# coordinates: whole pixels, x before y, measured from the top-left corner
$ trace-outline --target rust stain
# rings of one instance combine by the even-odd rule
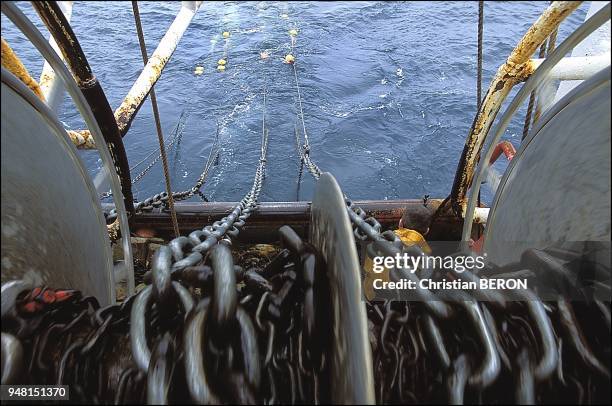
[[[143,78],[139,77],[134,85],[114,114],[121,134],[124,135],[127,131],[137,112],[155,84],[160,77],[171,55],[162,56],[154,54],[149,60],[143,71],[147,73],[147,76]]]
[[[67,130],[67,134],[75,146],[79,149],[95,149],[95,143],[91,134],[89,130],[73,131],[75,130]]]
[[[55,76],[53,71],[49,71],[51,72],[43,72],[43,73],[40,78],[39,85],[41,89],[45,89],[51,86],[51,85],[54,80]]]
[[[582,3],[574,0],[569,2],[553,2],[529,29],[512,52],[505,63],[499,68],[482,103],[476,119],[466,141],[460,164],[457,169],[451,198],[453,207],[460,207],[464,213],[466,205],[465,198],[472,181],[485,139],[505,99],[514,85],[526,79],[533,72],[534,68],[530,58],[544,40],[545,41],[564,19]]]

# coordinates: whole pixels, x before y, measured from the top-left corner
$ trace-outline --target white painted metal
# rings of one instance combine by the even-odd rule
[[[595,66],[589,70],[591,74],[575,78],[569,77],[570,81],[566,80],[560,81],[553,75],[543,82],[536,91],[537,96],[536,109],[540,116],[573,88],[598,71]],[[585,57],[602,56],[607,54],[608,66],[610,63],[610,20],[592,33],[572,50],[572,57]],[[592,1],[586,16],[585,21],[591,17],[610,2],[598,1]],[[534,124],[538,120],[534,119]]]
[[[322,255],[327,265],[327,274],[333,299],[329,310],[332,315],[333,325],[332,329],[333,341],[337,344],[328,361],[331,362],[331,379],[334,389],[332,396],[332,403],[358,404],[375,404],[374,380],[370,346],[367,335],[367,315],[362,291],[360,269],[356,246],[344,196],[335,178],[327,172],[322,174],[317,182],[311,208],[310,240]]]
[[[113,161],[105,142],[99,126],[85,98],[68,69],[35,26],[26,17],[13,2],[1,2],[0,6],[2,11],[23,33],[50,64],[59,77],[91,132],[104,166],[116,174]],[[129,236],[130,232],[124,201],[118,176],[110,176],[110,186],[117,212],[122,235]],[[123,238],[122,245],[125,263],[128,268],[128,294],[133,294],[135,290],[132,250],[129,238]]]
[[[551,71],[548,77],[553,80],[564,80],[581,81],[590,77],[601,70],[610,65],[610,52],[607,53],[593,56],[571,57],[562,59]],[[532,63],[535,69],[545,60],[543,59],[533,59]]]
[[[63,101],[65,89],[64,88],[61,81],[55,80],[55,73],[48,62],[45,61],[40,78],[39,82],[41,90],[50,109],[56,113],[58,112]],[[58,1],[57,3],[69,23],[71,19],[73,5],[73,1]],[[49,41],[51,46],[59,56],[63,59],[61,52],[53,36],[50,36]]]
[[[571,55],[573,57],[590,56],[604,54],[608,53],[608,64],[610,64],[611,40],[611,23],[609,19],[608,21],[591,34],[591,35],[575,47]],[[553,103],[558,101],[572,89],[581,83],[581,81],[567,81],[560,84],[555,96]],[[598,11],[610,3],[603,1],[592,1],[586,16],[585,20],[591,17]]]
[[[486,224],[488,220],[488,216],[489,214],[490,208],[482,207],[476,207],[475,210],[474,217],[474,221],[477,223],[482,224]]]
[[[122,127],[127,127],[134,115],[136,110],[142,103],[149,93],[151,89],[160,76],[166,64],[175,50],[184,33],[190,24],[201,3],[202,2],[183,2],[181,9],[173,22],[159,43],[156,49],[150,57],[146,65],[120,106],[115,113],[120,130],[124,131]]]
[[[16,78],[2,67],[1,141],[2,169],[1,198],[2,236],[2,283],[10,280],[31,279],[26,274],[33,274],[45,285],[81,290],[86,295],[93,295],[104,305],[115,303],[115,291],[110,243],[99,201],[87,172],[53,112]]]
[[[524,142],[512,161],[501,182],[491,209],[485,234],[484,249],[490,259],[500,265],[519,260],[524,249],[554,247],[562,243],[592,241],[611,241],[611,176],[610,137],[611,127],[610,70],[604,70],[574,89],[545,114]]]

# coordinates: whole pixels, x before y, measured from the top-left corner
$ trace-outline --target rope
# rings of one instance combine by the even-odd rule
[[[478,32],[478,48],[477,65],[478,63],[477,72],[477,111],[479,110],[482,102],[482,76],[483,54],[483,36],[484,14],[484,0],[479,0],[479,9]]]
[[[307,151],[309,151],[309,143],[308,136],[306,130],[304,116],[302,101],[301,94],[297,72],[296,63],[296,60],[292,64],[294,74],[297,93],[298,98],[299,112],[302,124],[304,137],[304,146]],[[294,53],[295,43],[296,41],[295,36],[291,36],[291,54],[295,56]]]
[[[480,110],[482,102],[482,76],[483,54],[483,36],[484,14],[484,0],[480,0],[479,3],[478,19],[477,60],[477,107],[476,109],[477,115]],[[481,194],[479,190],[477,200],[477,204],[479,208],[481,205]],[[481,231],[479,226],[478,231],[478,237],[480,237]]]
[[[536,95],[535,91],[532,91],[530,95],[529,101],[525,118],[524,126],[523,130],[522,139],[523,140],[527,137],[530,127],[531,119],[534,105],[535,101]],[[546,46],[544,42],[540,47],[539,54],[539,58],[543,58],[545,55]],[[534,122],[535,124],[535,119]]]
[[[174,204],[170,179],[166,151],[164,144],[164,141],[156,99],[154,88],[152,86],[150,93],[157,133],[162,161],[163,170],[168,198],[168,202],[170,210],[175,236],[179,238],[180,234]],[[133,0],[132,3],[136,26],[140,47],[144,64],[146,66],[148,58],[143,30],[141,24],[137,1]]]

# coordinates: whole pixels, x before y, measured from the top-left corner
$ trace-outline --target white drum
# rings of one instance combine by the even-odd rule
[[[29,273],[46,285],[56,288],[72,288],[96,297],[102,306],[115,302],[112,254],[105,221],[95,189],[87,172],[63,129],[51,111],[41,102],[17,79],[3,70],[1,93],[1,160],[2,258],[1,276],[2,282],[22,278]]]
[[[500,265],[519,260],[522,252],[528,248],[544,248],[570,242],[597,241],[611,241],[610,217],[611,203],[611,135],[610,68],[608,67],[572,90],[545,114],[521,146],[502,179],[489,214],[485,235],[484,250],[492,261]]]

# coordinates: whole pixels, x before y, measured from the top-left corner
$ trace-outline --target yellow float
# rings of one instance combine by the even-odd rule
[[[226,39],[230,37],[230,32],[226,31],[222,34],[224,39],[225,37]]]
[[[221,59],[218,61],[218,65],[226,65],[226,63],[227,63],[225,59]]]
[[[294,63],[295,61],[295,57],[293,55],[289,54],[285,56],[284,62],[290,64]]]
[[[195,67],[194,74],[199,75],[203,74],[204,72],[204,68],[200,66],[196,66],[198,67]]]
[[[224,71],[226,67],[224,65],[220,65],[216,68],[220,71]]]
[[[291,29],[289,32],[290,36],[296,36],[298,35],[298,31],[295,29]]]

